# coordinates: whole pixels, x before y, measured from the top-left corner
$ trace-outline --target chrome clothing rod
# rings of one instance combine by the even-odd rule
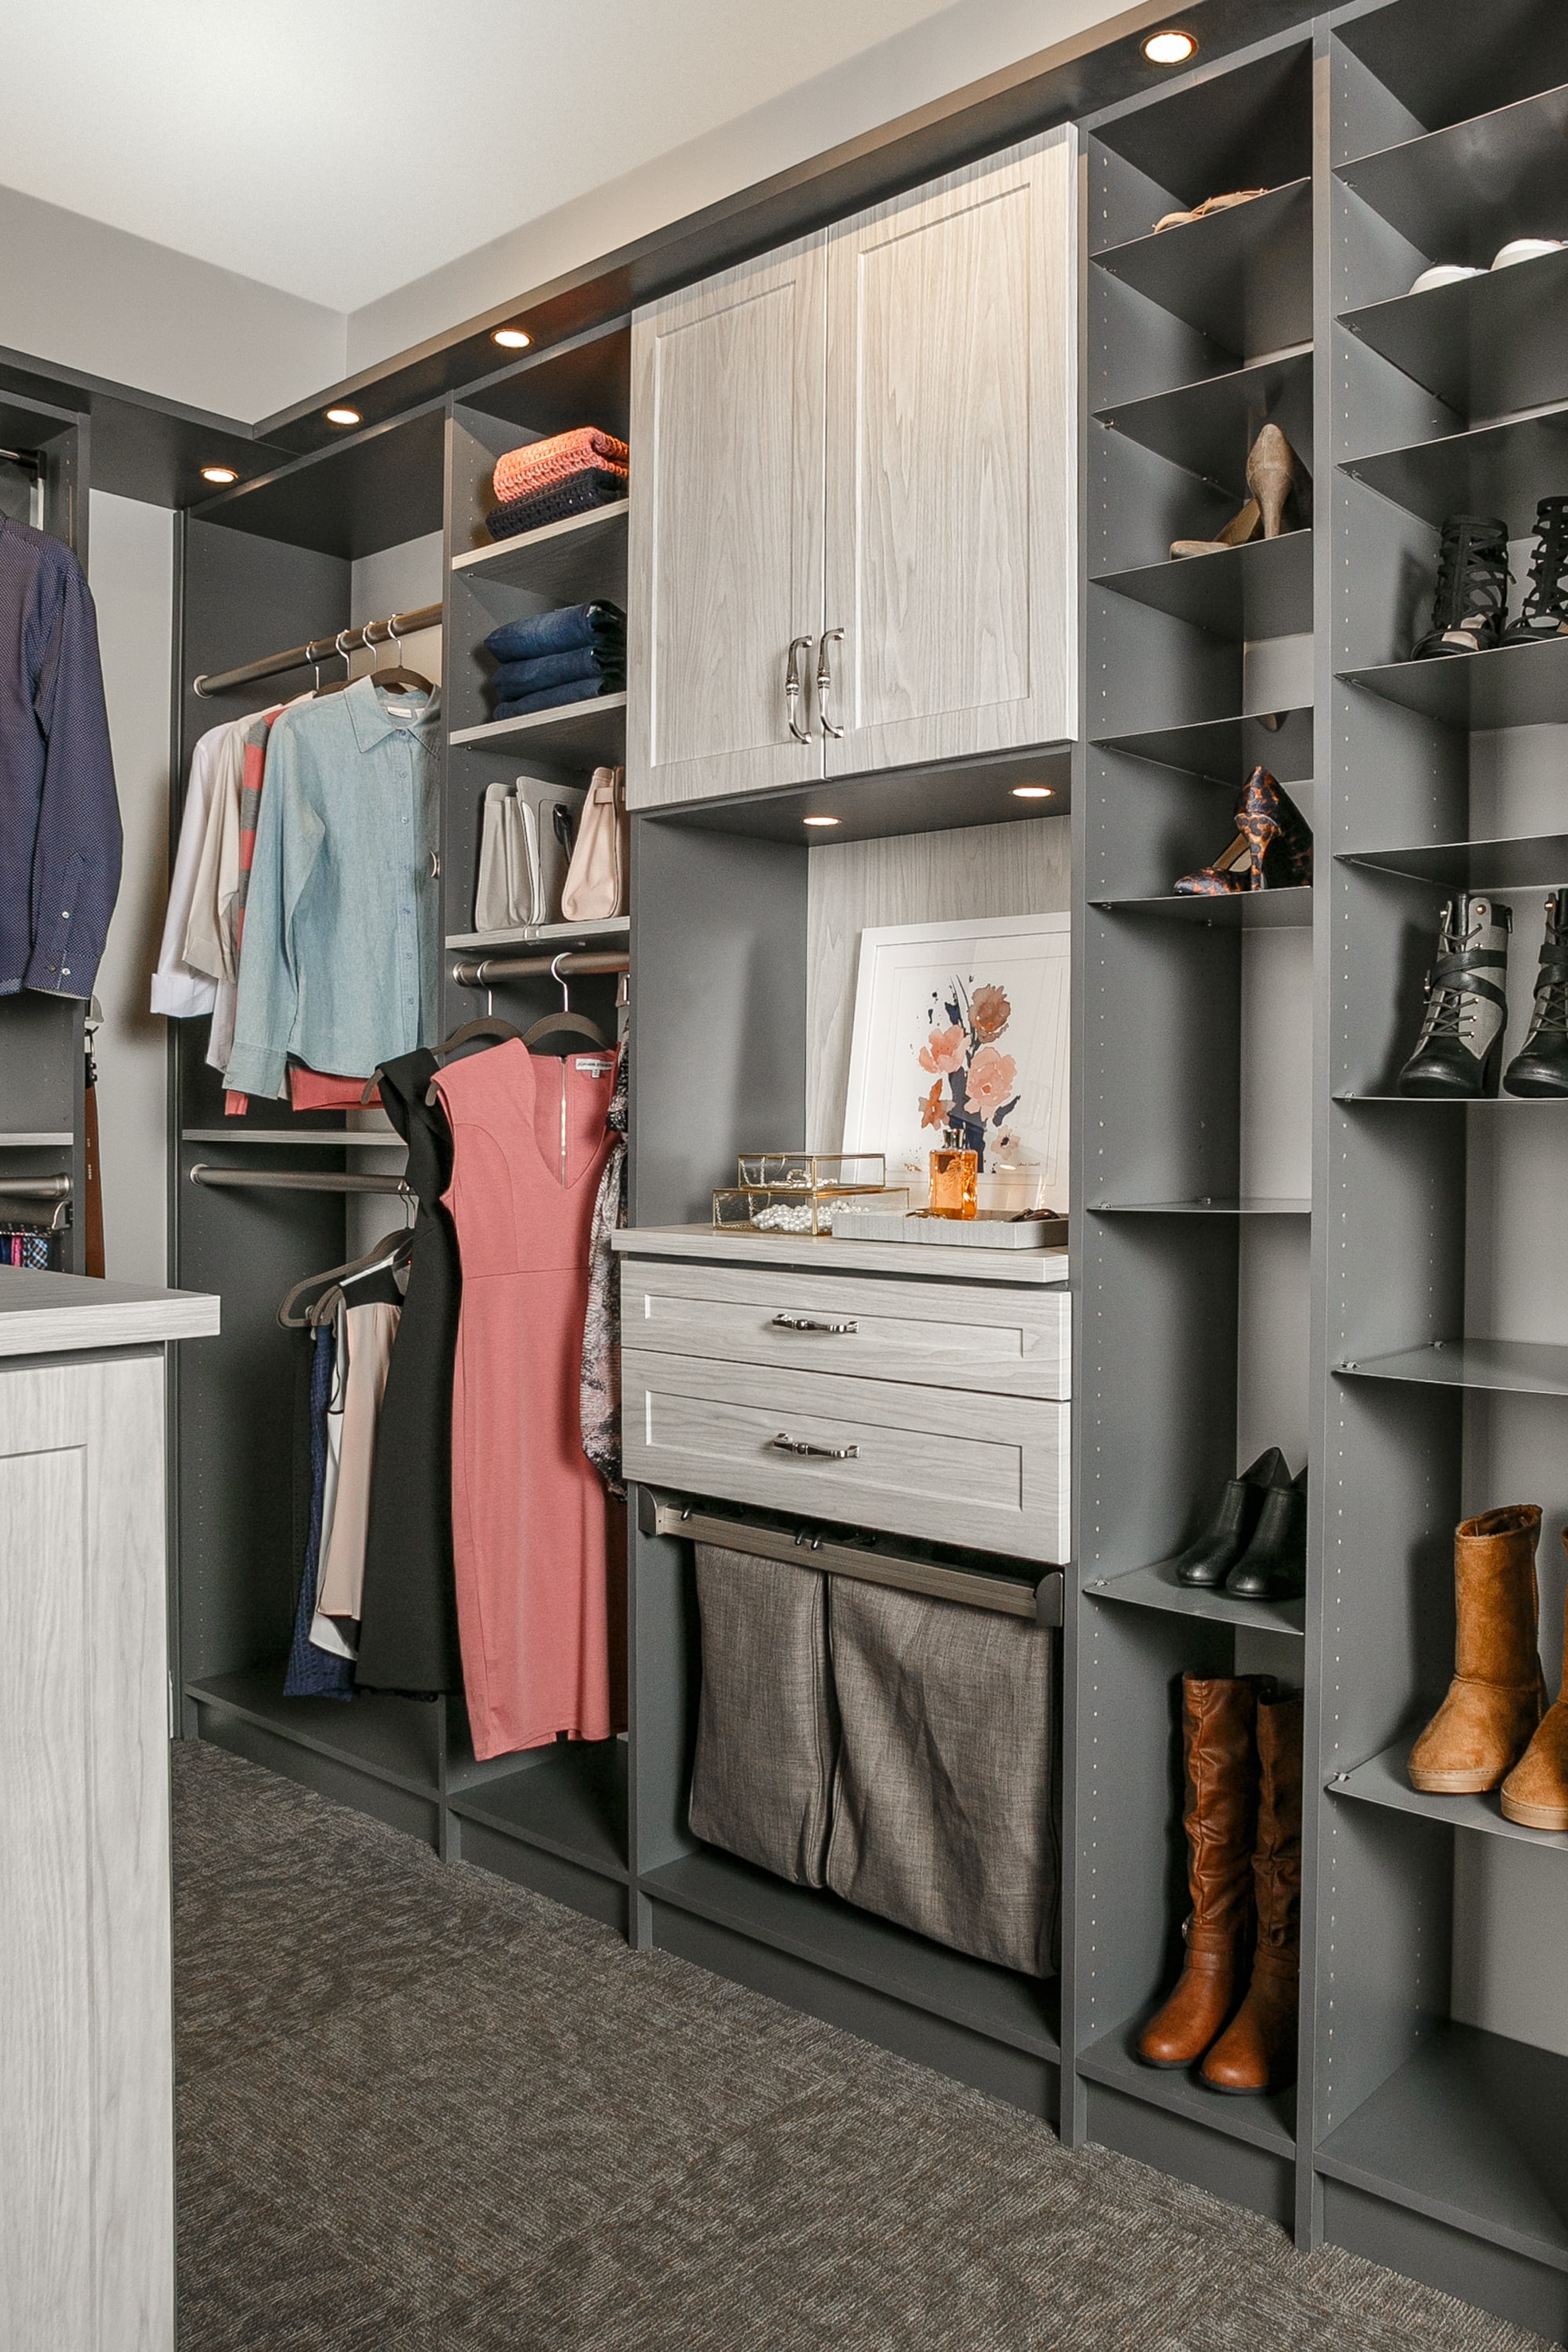
[[[193,683],[195,695],[208,698],[277,675],[308,667],[316,668],[336,656],[342,657],[356,650],[398,642],[403,638],[442,624],[442,606],[438,604],[395,614],[384,621],[373,621],[223,672],[198,676]]]
[[[535,977],[563,977],[598,973],[625,973],[630,971],[630,955],[623,950],[568,950],[552,955],[489,957],[458,961],[451,967],[454,982],[467,988],[485,988],[509,981]]]
[[[378,1193],[413,1199],[412,1188],[403,1180],[390,1175],[301,1171],[273,1171],[220,1167],[208,1163],[197,1163],[189,1170],[190,1181],[205,1188],[262,1188],[342,1193]]]
[[[42,1177],[0,1178],[0,1202],[16,1200],[58,1201],[69,1198],[73,1191],[73,1180],[68,1173]]]

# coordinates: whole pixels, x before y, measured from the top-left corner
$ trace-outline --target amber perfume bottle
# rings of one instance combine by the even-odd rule
[[[978,1153],[958,1146],[955,1130],[949,1129],[942,1147],[930,1153],[930,1213],[932,1216],[962,1220],[974,1219],[977,1210]]]

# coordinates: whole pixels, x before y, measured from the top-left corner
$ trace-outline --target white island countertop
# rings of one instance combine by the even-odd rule
[[[218,1333],[221,1302],[218,1296],[162,1289],[66,1274],[0,1267],[0,1358],[152,1345]]]

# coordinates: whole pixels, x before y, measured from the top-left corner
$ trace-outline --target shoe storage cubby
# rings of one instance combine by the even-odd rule
[[[1528,1029],[1546,891],[1568,881],[1568,635],[1419,660],[1449,515],[1497,516],[1508,536],[1510,622],[1530,585],[1537,501],[1568,492],[1568,360],[1562,251],[1491,270],[1511,240],[1567,236],[1568,31],[1560,10],[1520,1],[1480,17],[1445,0],[1361,0],[1314,26],[1313,248],[1294,244],[1289,189],[1139,243],[1138,219],[1221,190],[1279,182],[1291,152],[1230,144],[1289,108],[1308,53],[1288,39],[1089,126],[1091,422],[1087,463],[1088,737],[1075,812],[1082,929],[1079,1584],[1067,1731],[1077,1819],[1096,1823],[1069,1894],[1074,1971],[1063,2010],[1079,2053],[1078,2128],[1284,2217],[1301,2242],[1351,2246],[1558,2338],[1567,2324],[1568,1837],[1505,1820],[1497,1797],[1415,1790],[1407,1758],[1455,1672],[1455,1526],[1507,1503],[1541,1504],[1540,1639],[1549,1696],[1558,1682],[1568,1508],[1568,1235],[1561,1208],[1564,1104],[1495,1094],[1469,1102],[1402,1097],[1444,905],[1468,888],[1511,909],[1505,1062]],[[1228,2102],[1138,2062],[1136,2032],[1178,1972],[1184,1880],[1177,1677],[1266,1672],[1306,1688],[1300,2065],[1292,2095]],[[1267,1442],[1290,1447],[1293,1410],[1305,1419],[1312,1474],[1307,1592],[1295,1635],[1223,1617],[1224,1594],[1160,1591],[1159,1560],[1202,1524],[1206,1493]],[[1289,789],[1316,836],[1312,891],[1164,903],[1173,876],[1210,861],[1254,761]],[[1313,474],[1308,530],[1170,562],[1163,541],[1216,535],[1242,501],[1247,437],[1275,419]],[[1235,330],[1269,247],[1312,294],[1284,353]],[[1248,1202],[1258,1153],[1302,1166],[1299,1203]],[[1300,1389],[1259,1409],[1260,1366],[1300,1361]],[[1416,294],[1417,276],[1449,263],[1478,273]],[[1095,1867],[1104,1830],[1134,1869]]]

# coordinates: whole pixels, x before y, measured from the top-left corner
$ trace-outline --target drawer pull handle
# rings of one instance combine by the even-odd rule
[[[793,1438],[781,1432],[771,1442],[772,1447],[803,1456],[814,1456],[837,1461],[857,1459],[858,1453],[858,1445],[834,1446],[823,1444],[803,1439]]]
[[[858,1333],[858,1321],[852,1318],[830,1319],[784,1312],[772,1318],[773,1328],[793,1331],[823,1333],[834,1335],[849,1335]]]

